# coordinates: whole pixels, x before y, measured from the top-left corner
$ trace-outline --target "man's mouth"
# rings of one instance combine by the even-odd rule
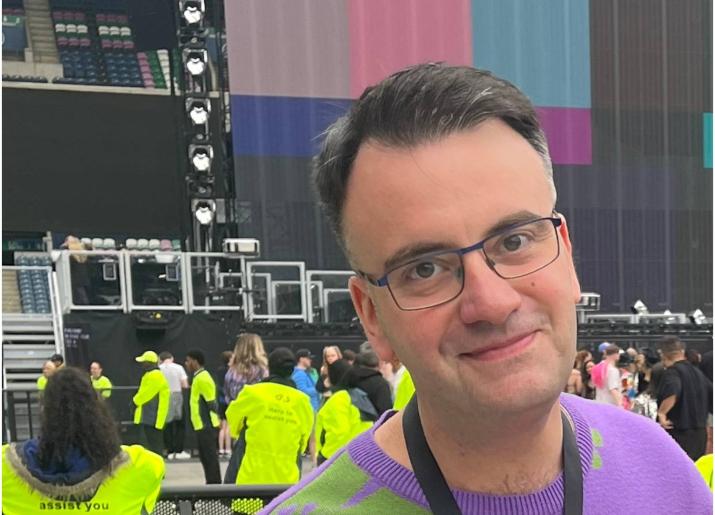
[[[533,331],[505,340],[491,344],[474,351],[460,354],[460,357],[481,361],[496,361],[512,357],[521,353],[531,346],[538,331]]]

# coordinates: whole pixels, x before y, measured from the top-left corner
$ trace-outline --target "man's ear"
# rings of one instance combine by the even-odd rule
[[[571,278],[572,296],[575,302],[579,302],[581,295],[581,290],[580,285],[573,262],[572,251],[572,246],[570,239],[567,223],[565,217],[561,214],[557,212],[557,216],[561,219],[561,224],[558,229],[559,234],[561,238],[561,252],[563,252],[568,260],[568,267]]]
[[[370,285],[365,279],[355,276],[350,278],[349,283],[349,288],[352,300],[357,314],[361,322],[364,331],[373,349],[381,360],[386,361],[391,361],[394,356],[392,349],[385,335],[380,326],[376,307],[369,291]]]

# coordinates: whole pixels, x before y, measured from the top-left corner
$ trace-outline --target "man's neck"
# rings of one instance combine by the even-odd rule
[[[450,413],[441,406],[435,409],[430,405],[420,406],[420,414],[426,438],[443,474],[450,487],[467,491],[503,495],[512,495],[533,492],[548,486],[561,472],[562,430],[560,408],[557,400],[552,405],[513,415],[500,415],[474,412],[465,417],[463,413]],[[402,427],[402,412],[388,420],[376,433],[375,438],[378,445],[391,457],[407,468],[412,469],[406,449]]]

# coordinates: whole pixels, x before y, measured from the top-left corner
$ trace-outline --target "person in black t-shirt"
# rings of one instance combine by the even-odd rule
[[[660,344],[663,362],[666,370],[658,392],[658,421],[662,427],[666,429],[691,459],[696,460],[705,453],[706,441],[706,423],[708,414],[711,410],[712,384],[703,374],[686,359],[684,345],[677,337],[670,336],[663,339]]]

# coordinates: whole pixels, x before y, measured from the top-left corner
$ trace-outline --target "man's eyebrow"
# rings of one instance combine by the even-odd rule
[[[400,265],[420,256],[434,252],[452,250],[458,248],[453,243],[449,243],[445,241],[423,241],[409,244],[397,250],[385,261],[383,270],[388,271]],[[486,232],[484,238],[487,238],[511,226],[537,219],[544,216],[527,210],[523,210],[508,215],[495,222]]]
[[[399,249],[388,258],[384,263],[384,270],[388,271],[419,256],[433,252],[444,250],[450,250],[455,248],[454,244],[449,244],[445,242],[418,242],[416,243],[409,244]]]
[[[542,215],[527,210],[523,210],[508,215],[500,219],[491,226],[486,232],[484,238],[487,238],[499,232],[512,226],[538,219],[548,215]]]

